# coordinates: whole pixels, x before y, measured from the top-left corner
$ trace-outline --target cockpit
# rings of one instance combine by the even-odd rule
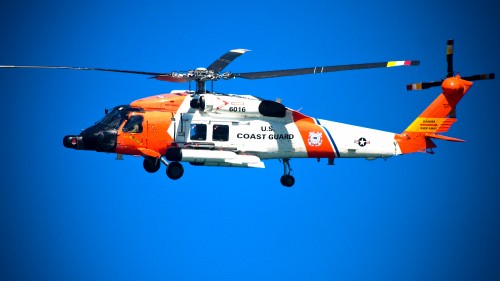
[[[96,123],[92,126],[84,130],[78,135],[69,135],[64,137],[63,141],[64,147],[82,150],[93,150],[103,152],[113,152],[116,150],[118,130],[121,124],[128,120],[129,122],[125,125],[123,130],[133,134],[142,131],[142,122],[143,118],[141,115],[128,117],[131,112],[145,112],[142,108],[133,107],[126,105],[121,105],[114,108],[100,121]]]
[[[127,105],[120,105],[122,106],[117,106],[114,108],[108,113],[106,115],[102,120],[97,123],[98,124],[105,126],[106,128],[113,129],[117,130],[122,123],[126,119],[130,112],[145,112],[141,108],[131,107]]]

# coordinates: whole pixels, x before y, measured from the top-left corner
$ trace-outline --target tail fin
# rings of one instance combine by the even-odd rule
[[[439,135],[439,133],[443,133],[448,131],[452,124],[456,122],[455,111],[456,106],[461,99],[467,92],[473,83],[463,79],[458,75],[445,79],[442,83],[443,92],[412,122],[401,134],[397,134],[395,139],[398,143],[403,154],[417,152],[425,152],[428,148],[429,150],[437,146],[432,142],[431,138],[461,142],[464,140]]]

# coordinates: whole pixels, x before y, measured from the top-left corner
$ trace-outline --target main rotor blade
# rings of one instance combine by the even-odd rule
[[[93,68],[83,67],[61,66],[30,66],[8,65],[0,65],[0,68],[15,68],[36,69],[59,69],[80,70],[96,71],[115,72],[123,73],[138,74],[144,75],[155,76],[163,75],[166,73],[148,72],[143,71],[125,70],[110,69],[104,68]]]
[[[293,69],[283,70],[278,70],[258,72],[238,73],[232,74],[227,78],[234,78],[257,79],[272,78],[279,77],[299,75],[312,74],[316,74],[328,72],[365,69],[378,68],[382,68],[400,66],[416,66],[420,64],[420,61],[413,61],[408,60],[404,61],[394,61],[371,63],[358,64],[354,64],[334,66],[314,67]]]
[[[249,50],[243,49],[234,49],[229,51],[222,56],[217,60],[207,67],[207,70],[211,70],[215,72],[215,73],[219,73],[226,67],[235,59]]]

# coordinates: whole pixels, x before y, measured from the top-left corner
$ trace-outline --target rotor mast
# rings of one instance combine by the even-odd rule
[[[206,81],[210,80],[212,82],[220,79],[221,78],[228,79],[231,73],[227,72],[222,74],[220,72],[225,68],[233,61],[238,57],[248,51],[250,51],[246,49],[234,49],[227,52],[219,58],[206,68],[198,68],[193,71],[193,77],[196,82],[196,94],[201,94],[206,92]]]

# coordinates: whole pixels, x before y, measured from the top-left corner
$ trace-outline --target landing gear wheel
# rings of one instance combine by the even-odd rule
[[[294,177],[291,175],[290,175],[292,171],[289,161],[290,159],[285,158],[284,160],[283,158],[284,173],[282,177],[280,179],[281,184],[286,187],[291,187],[294,185],[295,181]]]
[[[145,170],[149,173],[153,173],[157,172],[160,168],[161,163],[159,160],[154,158],[152,159],[145,158],[143,162],[143,166]]]
[[[166,173],[169,178],[173,180],[177,180],[177,179],[181,178],[184,172],[183,165],[178,162],[171,162],[168,166],[166,170]]]
[[[292,187],[294,185],[295,181],[294,177],[290,175],[283,175],[280,180],[281,184],[286,187]]]

